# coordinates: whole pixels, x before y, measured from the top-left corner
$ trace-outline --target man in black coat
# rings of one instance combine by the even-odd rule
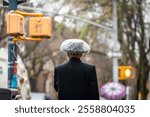
[[[61,100],[98,100],[99,98],[98,88],[97,81],[95,66],[83,63],[80,59],[80,58],[85,51],[86,50],[90,51],[89,50],[89,48],[86,48],[84,41],[81,45],[80,40],[77,40],[73,43],[71,43],[71,48],[70,50],[70,44],[66,43],[64,45],[68,47],[65,51],[66,53],[67,51],[68,56],[70,59],[67,63],[60,65],[55,68],[54,75],[54,85],[55,89],[58,93],[58,99]],[[68,40],[72,42],[74,40]],[[63,50],[65,49],[61,46],[63,49]],[[81,51],[80,51],[79,50],[83,50]],[[78,47],[79,49],[78,51]]]

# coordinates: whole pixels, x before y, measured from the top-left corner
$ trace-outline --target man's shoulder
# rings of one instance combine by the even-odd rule
[[[79,67],[83,67],[89,69],[95,68],[95,65],[89,64],[82,62],[79,64],[78,63]],[[71,65],[69,64],[71,63],[67,62],[62,64],[56,65],[55,69],[57,70],[66,68],[67,67]]]
[[[55,69],[63,69],[67,64],[68,63],[64,63],[62,64],[56,65]]]
[[[91,64],[84,63],[82,64],[88,67],[95,67],[95,65]]]
[[[89,69],[95,68],[95,65],[91,64],[83,63],[83,66]]]

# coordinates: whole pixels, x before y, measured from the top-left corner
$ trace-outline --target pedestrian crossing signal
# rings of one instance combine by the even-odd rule
[[[17,0],[17,4],[19,4],[24,3],[30,1],[28,0]],[[9,5],[9,0],[3,0],[3,5],[6,6],[4,5]]]
[[[119,80],[123,80],[136,78],[135,77],[136,71],[134,67],[132,66],[120,66],[118,67],[119,71]]]
[[[14,36],[17,35],[24,35],[25,32],[24,27],[25,23],[24,22],[24,16],[23,16],[19,14],[12,13],[8,13],[7,16],[7,34],[14,35]]]
[[[50,38],[52,34],[52,18],[50,17],[32,17],[31,19],[30,17],[29,24],[29,33],[30,37],[37,37],[46,38]]]

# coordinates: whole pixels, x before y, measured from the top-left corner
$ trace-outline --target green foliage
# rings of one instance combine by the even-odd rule
[[[61,33],[62,29],[63,31],[64,25],[63,23],[56,23],[56,26],[55,27],[57,32],[60,33]]]
[[[90,25],[85,24],[80,30],[80,36],[78,36],[82,39],[83,39],[87,36],[88,32],[89,28],[88,30],[89,26]]]
[[[108,6],[109,3],[110,5],[111,1],[112,0],[97,0],[97,2],[98,2],[103,6]]]
[[[99,17],[99,19],[95,20],[97,21],[95,22],[100,24],[108,20],[107,19],[106,17]]]

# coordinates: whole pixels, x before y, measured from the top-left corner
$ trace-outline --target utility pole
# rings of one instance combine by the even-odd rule
[[[117,18],[117,0],[112,0],[112,7],[113,11],[112,9],[113,19],[113,36],[114,42],[113,51],[112,55],[113,53],[112,59],[113,57],[113,71],[112,69],[113,75],[113,82],[118,82],[118,59],[121,55],[118,41],[118,33]]]
[[[17,89],[17,84],[12,85],[12,81],[14,73],[14,67],[16,67],[15,63],[16,65],[17,63],[17,58],[16,45],[13,40],[14,38],[14,37],[10,35],[8,38],[8,87],[11,88]],[[9,11],[16,10],[17,8],[17,0],[9,0]],[[17,81],[17,77],[16,79],[13,79]]]

